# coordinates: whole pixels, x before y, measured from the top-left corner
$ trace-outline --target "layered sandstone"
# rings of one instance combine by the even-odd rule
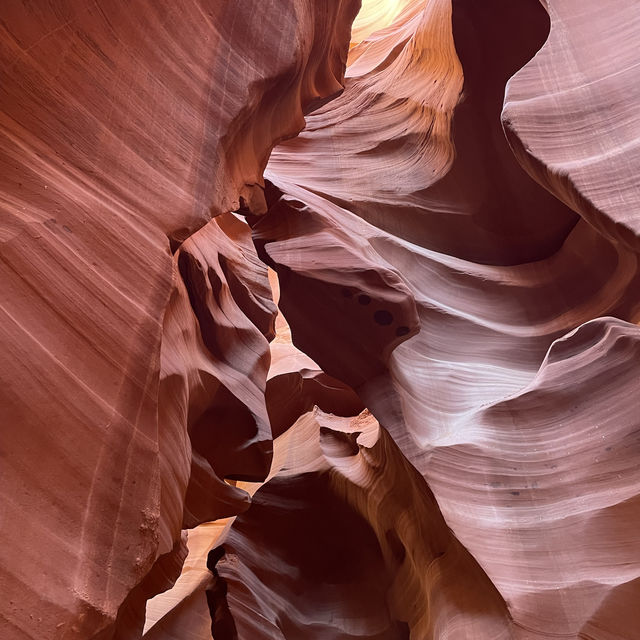
[[[634,3],[567,0],[365,0],[360,14],[356,0],[136,2],[100,4],[18,2],[0,9],[0,136],[2,367],[2,535],[0,633],[3,638],[298,639],[630,640],[638,635],[640,586],[639,503],[640,279],[638,257],[638,12]]]
[[[270,299],[266,267],[259,265],[245,226],[237,233],[228,212],[243,207],[256,213],[265,211],[262,173],[272,146],[304,127],[303,112],[340,90],[356,2],[345,0],[272,2],[9,2],[0,9],[0,144],[2,335],[2,493],[0,580],[5,588],[0,624],[2,638],[138,638],[143,627],[145,599],[172,584],[185,553],[181,529],[247,508],[247,497],[221,480],[228,475],[264,477],[270,468],[271,434],[264,400],[274,308]],[[233,434],[225,429],[239,420],[241,425]]]

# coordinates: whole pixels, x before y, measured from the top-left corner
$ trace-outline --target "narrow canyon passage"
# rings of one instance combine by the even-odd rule
[[[0,334],[3,344],[0,410],[0,537],[0,638],[10,640],[552,640],[640,640],[640,411],[640,186],[640,12],[631,0],[158,0],[91,2],[17,0],[0,9]]]

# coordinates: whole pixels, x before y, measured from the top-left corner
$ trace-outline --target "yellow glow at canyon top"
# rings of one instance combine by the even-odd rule
[[[361,9],[356,18],[353,24],[351,40],[351,47],[355,46],[364,40],[373,33],[390,25],[403,8],[410,4],[411,0],[363,0]]]

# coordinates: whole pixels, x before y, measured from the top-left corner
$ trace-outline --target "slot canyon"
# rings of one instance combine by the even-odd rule
[[[629,0],[2,0],[0,18],[0,640],[640,640],[640,4]]]

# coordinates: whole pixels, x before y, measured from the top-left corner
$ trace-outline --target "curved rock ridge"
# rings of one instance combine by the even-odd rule
[[[181,529],[247,508],[248,496],[223,480],[226,476],[264,478],[269,468],[271,431],[264,397],[274,310],[265,269],[257,260],[245,226],[240,233],[227,213],[240,207],[257,214],[265,210],[262,173],[272,146],[304,127],[303,113],[340,91],[357,0],[224,1],[71,3],[17,1],[0,8],[0,331],[3,349],[0,408],[3,506],[0,515],[0,579],[6,604],[0,610],[0,636],[9,640],[32,638],[136,638],[141,634],[145,599],[172,584],[185,554]]]
[[[636,3],[619,0],[606,3],[572,0],[544,0],[551,19],[551,29],[548,40],[532,61],[523,67],[508,83],[502,119],[515,154],[530,174],[560,199],[576,210],[602,233],[638,251],[640,230],[640,196],[636,179],[640,170],[640,122],[637,106],[640,96],[640,49],[637,36],[640,25],[640,16]]]
[[[299,430],[288,431],[302,415],[319,406],[337,416],[351,416],[363,410],[362,401],[348,386],[322,372],[316,363],[292,345],[290,327],[279,311],[275,319],[275,337],[270,344],[271,362],[263,395],[273,437],[277,438],[268,479],[279,473],[292,450],[304,450],[304,441],[292,447],[291,440]],[[196,527],[188,532],[188,555],[180,577],[172,588],[148,601],[144,637],[168,640],[181,637],[187,628],[194,638],[211,638],[211,618],[215,616],[213,604],[210,617],[207,601],[216,601],[212,594],[216,583],[206,564],[207,553],[214,548],[218,548],[234,518],[221,519],[196,526],[198,522],[191,513],[185,513],[185,526]],[[249,498],[265,483],[261,482],[233,481],[221,482],[207,461],[192,469],[190,482],[199,484],[187,493],[186,510],[193,504],[201,520],[218,518],[224,513],[237,514],[246,510],[250,503]],[[235,241],[246,240],[250,233],[249,227],[232,216],[220,216],[186,243],[180,251],[188,248],[195,239],[203,250],[216,246],[221,254],[224,249],[208,229],[223,222],[233,228]],[[172,320],[174,306],[169,307],[165,323],[167,340],[162,344],[170,346],[174,359],[185,353],[198,353],[198,348],[187,348],[169,339],[181,328],[180,340],[184,340],[186,322],[179,323]],[[195,363],[182,360],[177,370],[189,372],[183,379],[200,380],[204,371],[194,372],[189,369]],[[279,283],[275,272],[269,271],[270,292],[277,303],[279,297]],[[168,406],[184,405],[188,400],[196,404],[184,389],[184,401],[177,403],[173,395],[167,394]],[[233,431],[234,426],[224,422],[223,437]],[[198,391],[194,397],[212,398],[211,392]],[[229,243],[227,248],[238,254],[238,247]],[[237,319],[227,308],[226,315],[237,323]],[[228,456],[232,449],[227,443],[224,449]],[[201,385],[191,385],[190,394]],[[237,344],[229,340],[228,345],[237,349]],[[250,257],[252,246],[244,246]],[[194,450],[193,461],[201,460]],[[197,330],[191,330],[192,337],[198,335]],[[167,379],[175,377],[168,373]],[[206,239],[202,233],[208,231]]]
[[[637,518],[638,468],[634,461],[639,419],[632,398],[638,393],[640,286],[635,238],[605,228],[578,202],[566,197],[534,171],[529,173],[561,198],[556,200],[519,169],[499,128],[503,89],[509,77],[543,44],[548,22],[538,3],[491,3],[505,10],[504,24],[493,21],[471,2],[415,3],[390,26],[351,49],[345,93],[310,116],[305,132],[275,149],[265,174],[275,187],[267,190],[270,213],[251,222],[258,252],[281,276],[281,307],[291,326],[293,340],[323,368],[354,387],[364,403],[387,428],[405,456],[428,483],[450,528],[487,574],[503,599],[513,623],[506,637],[627,639],[636,633],[638,619],[631,603],[638,595],[639,557],[632,533]],[[448,136],[455,158],[447,165],[435,154],[421,153],[400,128],[390,138],[387,122],[412,127],[410,100],[376,117],[374,108],[385,79],[392,88],[410,86],[419,100],[433,100],[410,69],[396,64],[427,22],[448,24],[465,84],[452,112],[454,134]],[[389,292],[370,297],[365,291],[391,270],[401,281],[393,286],[417,312],[419,324],[375,366],[352,368],[361,346],[375,340],[376,324],[363,312],[358,328],[349,306],[339,302],[332,269],[341,264],[341,278],[352,292],[364,292],[379,307]],[[433,230],[417,215],[415,198],[407,215],[402,207],[408,193],[433,200],[466,232],[454,233],[444,214]],[[461,638],[495,637],[462,620],[455,628],[449,618],[447,631]],[[430,38],[430,62],[447,58],[451,40]],[[464,219],[459,203],[467,201],[476,209]],[[423,169],[431,166],[443,175],[433,181]],[[507,99],[521,81],[519,73],[509,84]],[[617,184],[606,182],[609,196],[617,199]],[[505,24],[519,25],[520,30],[505,36]],[[485,177],[481,191],[473,163]]]
[[[573,634],[590,619],[576,604],[606,595],[608,587],[589,592],[580,580],[560,579],[549,556],[568,554],[580,529],[585,552],[572,562],[597,554],[600,534],[590,510],[576,514],[574,527],[555,533],[552,523],[566,516],[567,506],[588,501],[577,492],[577,486],[590,487],[590,478],[607,447],[621,452],[599,476],[599,491],[623,501],[638,491],[633,449],[623,453],[639,427],[632,403],[621,409],[612,389],[624,389],[623,396],[638,390],[638,362],[634,348],[612,347],[624,337],[637,346],[638,327],[613,318],[588,322],[588,318],[613,312],[638,323],[638,260],[620,245],[614,247],[584,222],[578,224],[559,253],[543,262],[515,267],[472,265],[392,238],[319,197],[298,187],[280,200],[276,215],[281,216],[287,196],[302,202],[329,226],[334,223],[347,238],[366,238],[378,253],[380,269],[389,263],[402,274],[416,301],[422,332],[394,350],[389,361],[390,377],[375,374],[357,389],[365,404],[389,423],[392,435],[435,492],[447,521],[511,604],[524,588],[538,597],[532,620],[523,615],[520,622],[515,604],[511,614],[530,631]],[[528,398],[556,363],[551,397],[533,393],[534,401],[515,405],[518,411],[505,410],[507,420],[518,420],[510,433],[511,448],[504,438],[505,424],[486,407],[499,407],[505,398]],[[572,326],[582,326],[574,335],[582,336],[594,324],[613,328],[583,357],[580,340],[558,357],[560,346],[573,341]],[[327,296],[304,316],[289,316],[306,332],[334,299]],[[336,368],[335,357],[353,348],[347,338],[315,356],[319,363]],[[557,492],[545,513],[535,500],[539,486],[556,487]],[[619,550],[629,545],[626,536],[629,513],[619,519]],[[281,255],[299,264],[297,242],[288,254],[285,238],[279,239]],[[282,297],[298,298],[301,290],[293,283],[282,282]],[[596,408],[619,424],[608,424],[597,430]],[[589,384],[574,385],[579,363],[590,378]],[[632,548],[625,557],[631,575],[639,568]],[[594,582],[600,579],[600,566],[580,568]],[[541,406],[548,408],[547,426],[537,435]],[[612,386],[595,395],[605,370]],[[533,538],[538,542],[531,553],[519,552]],[[600,264],[585,263],[586,255],[601,255]],[[581,465],[577,485],[565,479],[576,474],[575,464]],[[557,611],[558,602],[566,602],[567,612]],[[514,514],[518,507],[523,509],[522,523]],[[270,213],[256,227],[269,223]],[[608,556],[602,556],[602,568],[607,566]],[[602,448],[603,434],[610,442]],[[329,324],[323,320],[316,332]],[[372,258],[370,247],[364,262]],[[542,309],[535,301],[546,300]],[[303,288],[317,290],[307,282]]]
[[[0,468],[3,502],[0,511],[0,637],[4,640],[261,640],[553,640],[631,640],[638,637],[640,486],[640,300],[637,88],[640,14],[631,0],[485,0],[363,0],[337,0],[222,0],[86,3],[17,0],[0,9]]]
[[[228,213],[215,218],[183,243],[175,255],[176,285],[164,319],[159,401],[159,423],[167,431],[162,441],[161,455],[168,468],[164,474],[167,492],[175,493],[165,512],[174,514],[172,537],[184,526],[190,527],[237,513],[247,507],[247,496],[222,480],[240,476],[256,479],[267,476],[271,460],[271,433],[265,400],[266,382],[270,359],[269,340],[274,337],[275,309],[265,267],[257,258],[247,225]],[[178,481],[172,465],[176,464],[178,451],[183,451],[182,481]]]
[[[347,230],[330,223],[299,201],[279,197],[276,189],[270,188],[266,193],[272,204],[269,215],[249,218],[259,256],[277,271],[280,285],[279,305],[291,325],[295,327],[293,337],[300,350],[317,360],[322,357],[324,371],[356,389],[366,380],[384,372],[393,348],[417,331],[418,320],[414,301],[399,273],[379,262],[364,237],[348,234]],[[306,315],[313,309],[314,321],[307,321]]]
[[[557,250],[579,217],[521,170],[505,139],[499,119],[506,80],[533,55],[548,33],[548,18],[537,0],[527,0],[517,5],[509,0],[492,0],[488,5],[450,0],[432,0],[410,4],[392,25],[351,49],[344,94],[309,116],[305,130],[296,138],[274,150],[265,175],[276,184],[302,184],[393,235],[427,248],[474,261],[493,264],[514,264],[542,259]],[[503,16],[499,23],[492,19],[493,14]]]
[[[638,369],[640,350],[640,328],[614,318],[599,318],[582,325],[553,343],[533,381],[516,395],[480,409],[467,426],[465,443],[453,443],[430,452],[427,475],[436,494],[449,502],[448,521],[467,546],[489,574],[499,591],[506,597],[514,620],[534,637],[633,637],[638,616],[629,603],[632,590],[627,587],[640,575],[640,548],[633,532],[640,517],[640,470],[636,461],[640,445],[639,418],[635,406],[623,400],[640,392]],[[469,500],[469,491],[490,495],[483,505]],[[463,488],[454,470],[462,463],[468,469]],[[610,608],[616,607],[627,623],[612,622]]]
[[[301,417],[289,431],[275,441],[275,463],[271,478],[255,492],[250,509],[234,521],[223,544],[225,553],[215,566],[227,584],[228,607],[236,622],[237,638],[368,638],[373,639],[434,638],[466,626],[480,637],[509,638],[510,623],[502,600],[478,565],[451,534],[428,487],[399,451],[388,434],[367,411],[354,418],[338,418],[317,409]],[[254,554],[255,547],[269,549],[263,554]]]

